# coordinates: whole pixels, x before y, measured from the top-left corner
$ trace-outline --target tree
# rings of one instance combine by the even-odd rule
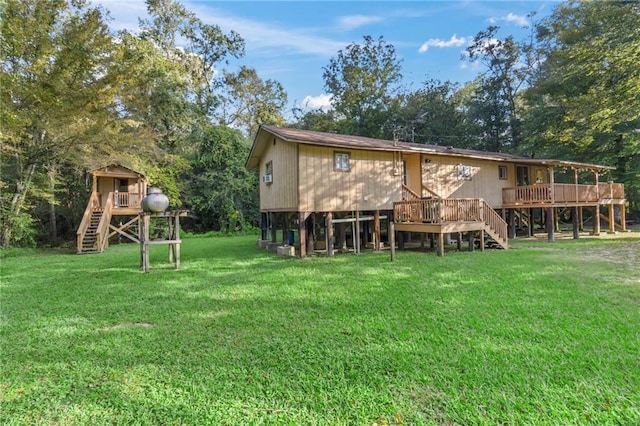
[[[198,147],[196,156],[193,161],[193,169],[183,190],[188,201],[187,207],[197,216],[204,229],[213,229],[229,232],[242,231],[249,225],[258,223],[259,211],[257,202],[258,196],[258,179],[256,173],[245,169],[244,162],[252,146],[238,130],[222,126],[207,126],[199,129],[197,133],[192,135],[194,143]]]
[[[466,145],[465,117],[459,105],[459,99],[456,95],[458,88],[456,84],[448,81],[444,82],[432,79],[425,82],[423,88],[404,96],[404,101],[399,113],[398,126],[398,134],[401,140],[413,142],[441,145],[449,145],[462,147]]]
[[[534,52],[532,48],[532,41],[519,43],[511,36],[501,39],[497,37],[498,27],[490,26],[485,30],[478,33],[471,44],[466,48],[466,58],[471,62],[479,61],[485,65],[488,70],[475,80],[477,88],[472,99],[470,112],[477,117],[477,122],[482,131],[482,140],[480,148],[498,152],[504,151],[517,153],[522,143],[522,105],[519,101],[519,94],[529,79],[534,67],[532,60]]]
[[[325,90],[332,94],[332,106],[341,117],[340,130],[345,133],[373,137],[386,137],[391,133],[393,119],[389,113],[395,111],[398,105],[397,86],[402,79],[400,62],[397,58],[394,46],[384,41],[382,37],[375,40],[370,36],[365,36],[362,44],[351,44],[339,51],[337,57],[331,59],[329,65],[323,68]]]
[[[30,0],[7,0],[3,6],[0,26],[2,33],[0,89],[3,129],[0,141],[1,145],[2,174],[0,206],[1,214],[1,243],[4,247],[28,237],[33,219],[29,210],[37,198],[47,199],[51,206],[51,217],[55,218],[55,191],[58,168],[69,164],[79,164],[89,155],[97,157],[118,149],[113,134],[119,132],[124,124],[116,120],[117,114],[115,99],[117,80],[112,72],[116,55],[113,42],[104,19],[104,11],[98,7],[89,7],[80,1],[57,0],[49,2]]]
[[[221,125],[234,127],[242,129],[248,134],[255,134],[260,124],[284,125],[285,121],[282,115],[282,111],[287,101],[287,95],[282,85],[274,80],[263,81],[254,69],[242,66],[236,73],[226,72],[223,80],[225,84],[221,97],[220,116],[219,121]]]
[[[540,127],[536,135],[537,144],[548,149],[558,144],[578,154],[584,161],[611,164],[617,168],[612,177],[625,183],[627,196],[636,210],[640,210],[640,99],[640,63],[637,59],[640,55],[640,5],[636,2],[569,2],[558,5],[552,14],[537,27],[537,38],[544,56],[534,85],[527,93],[529,120]]]

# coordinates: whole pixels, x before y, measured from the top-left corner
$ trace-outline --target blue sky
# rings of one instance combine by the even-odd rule
[[[449,80],[462,83],[473,79],[482,69],[480,65],[461,60],[461,54],[476,34],[490,25],[500,26],[499,36],[514,35],[518,41],[527,36],[531,31],[522,27],[528,24],[527,14],[535,11],[537,21],[549,15],[558,2],[552,1],[185,1],[181,3],[206,23],[217,24],[226,32],[234,29],[246,40],[246,55],[232,66],[246,65],[255,68],[263,79],[273,79],[279,81],[288,93],[289,107],[309,105],[315,107],[328,104],[329,98],[323,87],[322,70],[339,51],[352,43],[361,42],[365,34],[376,38],[383,36],[384,40],[394,45],[402,66],[404,85],[416,91],[427,79]],[[109,10],[113,19],[111,28],[137,30],[138,17],[145,17],[146,8],[143,0],[93,0]]]

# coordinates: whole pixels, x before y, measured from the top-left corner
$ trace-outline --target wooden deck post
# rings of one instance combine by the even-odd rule
[[[475,247],[474,242],[474,231],[469,231],[468,234],[468,243],[469,251],[472,252],[473,252]]]
[[[534,209],[530,208],[528,210],[528,218],[529,236],[532,237],[533,237],[535,233],[533,215],[533,210]]]
[[[266,213],[261,213],[261,240],[266,240],[267,236],[268,224],[267,216]]]
[[[578,208],[578,218],[579,230],[582,231],[584,230],[583,210],[583,207],[581,206],[579,207]]]
[[[276,213],[272,212],[269,213],[270,218],[271,234],[271,242],[276,244],[277,240],[276,217]]]
[[[380,218],[380,214],[379,210],[375,210],[374,215],[374,251],[379,252],[381,248],[381,237]]]
[[[573,209],[572,216],[573,240],[574,239],[579,239],[579,224],[578,211],[578,207],[574,207]]]
[[[549,207],[547,208],[546,209],[546,227],[548,238],[548,242],[554,242],[555,238],[554,234],[555,230],[554,208],[553,207]]]
[[[484,230],[481,230],[480,233],[480,249],[483,253],[485,250],[485,234]]]
[[[393,220],[389,220],[389,238],[391,257],[391,261],[395,261],[395,226]]]
[[[180,269],[180,247],[181,243],[180,234],[180,227],[179,214],[176,214],[175,217],[174,235],[172,239],[177,242],[174,245],[174,257],[175,269]]]
[[[312,254],[314,254],[315,238],[314,240],[315,222],[315,213],[311,213],[309,214],[310,218],[310,222],[307,226],[307,255]]]
[[[283,221],[282,232],[282,241],[283,245],[288,245],[288,230],[289,232],[288,225],[288,214],[285,212],[282,217]]]
[[[457,250],[460,251],[461,251],[462,237],[462,232],[458,232],[457,235],[456,240],[457,246]],[[422,233],[421,235],[423,235]]]
[[[360,222],[360,212],[356,209],[355,216],[355,220],[354,227],[355,225],[354,246],[354,251],[356,254],[360,254],[361,250],[361,243]]]
[[[302,258],[306,257],[306,219],[307,215],[306,212],[298,212],[298,225],[300,248],[300,257]]]
[[[441,231],[439,234],[438,232],[438,237],[437,252],[438,256],[443,256],[444,254],[444,235]]]
[[[327,247],[327,257],[334,257],[334,233],[333,216],[332,212],[327,212],[326,217],[326,225]]]
[[[509,216],[508,229],[508,238],[511,239],[515,238],[516,233],[515,224],[515,216],[516,210],[514,209],[509,209],[509,213],[508,218]]]
[[[613,203],[608,205],[609,221],[609,232],[611,233],[615,233],[615,222],[614,207]]]
[[[620,225],[623,232],[626,232],[626,224],[625,205],[626,204],[622,203],[619,208],[620,208]]]

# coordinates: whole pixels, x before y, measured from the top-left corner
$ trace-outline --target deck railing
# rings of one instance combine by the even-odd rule
[[[113,204],[114,208],[140,208],[142,199],[141,194],[132,192],[113,192]]]
[[[86,208],[77,231],[77,242],[78,252],[81,252],[82,243],[91,221],[92,212],[96,209],[100,208],[100,204],[99,193],[93,191],[90,197]]]
[[[104,208],[100,221],[96,230],[96,242],[98,251],[102,251],[106,248],[108,243],[109,229],[109,225],[111,221],[114,197],[110,195],[107,199]]]
[[[485,202],[480,199],[416,199],[394,202],[394,217],[397,222],[406,222],[429,223],[439,224],[449,222],[471,222],[484,221],[482,204]]]
[[[625,199],[624,190],[624,184],[618,183],[609,182],[607,183],[600,183],[598,186],[598,190],[600,199]]]
[[[601,199],[620,199],[624,198],[624,185],[617,183],[607,183],[596,185],[570,184],[538,184],[534,185],[503,188],[503,205],[512,205],[545,204],[562,203],[596,203]]]
[[[406,200],[393,203],[394,209],[394,219],[396,223],[414,223],[441,224],[456,222],[479,222],[485,224],[494,235],[506,247],[508,239],[508,229],[507,224],[497,212],[482,199],[423,199],[419,200]]]

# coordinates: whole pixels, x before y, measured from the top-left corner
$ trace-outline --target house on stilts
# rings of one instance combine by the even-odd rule
[[[442,256],[446,239],[454,235],[459,247],[463,235],[467,235],[470,249],[478,241],[484,249],[486,236],[496,245],[506,249],[518,231],[530,234],[543,224],[552,240],[558,217],[571,217],[575,238],[585,222],[585,210],[591,211],[593,234],[599,234],[601,219],[608,223],[610,231],[625,230],[625,209],[624,186],[618,183],[600,181],[600,175],[611,167],[569,161],[529,158],[506,154],[385,140],[270,126],[260,126],[245,166],[258,171],[260,178],[260,208],[262,219],[262,240],[268,245],[295,245],[301,258],[314,250],[323,249],[331,257],[335,250],[349,249],[358,252],[364,245],[378,251],[394,225],[400,249],[411,235],[418,235],[423,245],[426,235]]]
[[[139,243],[138,233],[140,216],[142,212],[142,201],[147,191],[147,180],[143,174],[123,166],[113,165],[88,172],[92,178],[92,191],[77,233],[77,253],[98,253],[104,251],[108,246],[110,237],[121,236]]]

